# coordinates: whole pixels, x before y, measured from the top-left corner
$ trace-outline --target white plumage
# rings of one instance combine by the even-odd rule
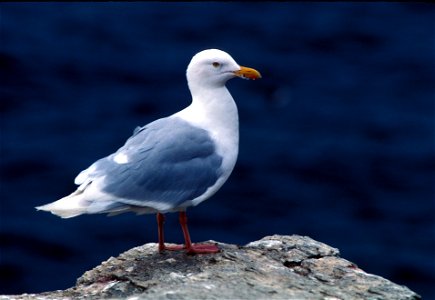
[[[262,77],[256,70],[239,66],[229,54],[217,49],[209,49],[198,53],[192,58],[186,73],[188,84],[192,97],[192,103],[183,110],[168,117],[157,120],[137,130],[117,152],[97,161],[77,176],[74,182],[80,186],[75,192],[55,202],[38,207],[37,209],[51,212],[63,218],[68,218],[83,214],[105,213],[114,214],[130,211],[141,213],[158,213],[158,220],[163,218],[162,212],[179,211],[183,229],[187,231],[187,227],[182,220],[187,207],[196,205],[212,196],[224,183],[231,173],[237,160],[239,139],[238,114],[236,105],[225,84],[230,79],[236,76],[244,78],[255,79]],[[186,248],[191,252],[211,252],[203,248],[194,248],[186,238]],[[164,222],[159,220],[159,231],[160,250],[167,248],[163,244],[163,238],[160,234]]]

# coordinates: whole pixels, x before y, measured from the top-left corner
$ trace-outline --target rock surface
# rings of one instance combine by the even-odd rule
[[[222,251],[212,255],[188,255],[183,252],[173,252],[157,253],[157,244],[148,244],[134,248],[120,255],[116,258],[112,257],[95,268],[84,273],[77,281],[76,286],[68,289],[38,294],[26,294],[14,296],[0,296],[0,299],[99,299],[107,298],[118,299],[311,299],[339,300],[343,299],[421,299],[418,295],[406,287],[395,284],[381,277],[363,272],[353,263],[339,257],[339,250],[307,237],[299,236],[283,236],[275,235],[241,246],[217,243]]]

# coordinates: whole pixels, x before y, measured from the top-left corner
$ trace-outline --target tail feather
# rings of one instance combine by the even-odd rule
[[[81,197],[82,191],[77,190],[71,194],[54,202],[44,205],[36,207],[35,209],[49,212],[62,218],[71,218],[86,213],[88,205],[86,203]]]
[[[92,214],[107,213],[110,215],[114,215],[128,211],[131,209],[130,205],[119,202],[112,200],[94,200],[94,201],[86,199],[83,194],[83,190],[79,189],[69,195],[54,202],[39,206],[35,209],[49,212],[62,218],[70,218],[78,216],[84,214]]]

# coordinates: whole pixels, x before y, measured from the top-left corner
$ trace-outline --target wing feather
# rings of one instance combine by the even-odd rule
[[[186,201],[194,199],[202,194],[217,181],[221,174],[222,157],[217,154],[215,144],[207,131],[193,126],[183,120],[176,118],[164,118],[153,122],[141,128],[137,128],[134,133],[120,149],[113,154],[99,160],[83,171],[76,178],[74,182],[84,188],[97,179],[102,191],[111,195],[118,201],[129,205],[142,206],[148,206],[152,203],[156,203],[156,206],[176,207]],[[113,158],[120,154],[124,155],[122,163]]]

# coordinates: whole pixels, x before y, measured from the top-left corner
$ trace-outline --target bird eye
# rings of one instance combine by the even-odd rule
[[[212,63],[213,67],[218,68],[220,65],[220,63],[216,62],[214,62]]]

